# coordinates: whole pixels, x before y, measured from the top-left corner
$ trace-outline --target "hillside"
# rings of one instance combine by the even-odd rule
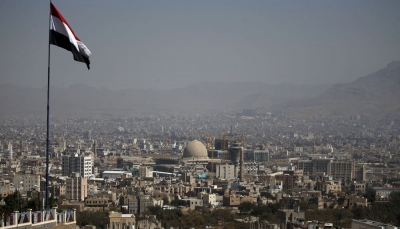
[[[307,117],[314,115],[321,115],[337,117],[347,117],[358,114],[368,117],[396,116],[400,114],[400,61],[389,63],[386,68],[384,68],[374,73],[358,79],[350,83],[336,85],[322,94],[311,99],[291,101],[280,105],[277,110],[286,112],[294,116]]]
[[[177,89],[165,90],[141,89],[129,89],[117,91],[113,91],[91,87],[82,84],[72,85],[66,88],[51,87],[51,99],[50,103],[51,113],[74,114],[84,113],[88,114],[95,113],[141,115],[182,114],[193,114],[211,112],[238,112],[245,108],[268,110],[277,104],[297,98],[310,98],[319,94],[328,89],[329,85],[316,86],[298,85],[268,85],[260,83],[216,83],[204,82]],[[35,88],[12,85],[0,85],[0,95],[3,99],[0,113],[13,113],[46,114],[46,99],[47,87]]]

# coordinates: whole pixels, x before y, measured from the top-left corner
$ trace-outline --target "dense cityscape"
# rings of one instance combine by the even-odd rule
[[[0,0],[0,50],[0,95],[2,99],[0,111],[0,229],[341,229],[400,229],[400,19],[400,1],[337,0],[333,1],[252,1],[232,0],[224,1],[202,0],[145,1],[59,0],[42,1]]]
[[[399,177],[400,133],[399,120],[389,118],[377,120],[371,120],[361,115],[352,116],[345,119],[331,119],[327,117],[314,117],[310,119],[292,118],[284,114],[258,113],[254,110],[246,109],[239,113],[231,114],[119,117],[97,115],[76,117],[51,116],[50,135],[50,160],[49,183],[50,203],[53,211],[65,211],[64,223],[72,222],[78,226],[92,225],[102,228],[235,228],[349,228],[394,227],[400,225],[400,181]],[[0,127],[1,177],[0,187],[2,216],[1,226],[24,225],[27,221],[24,213],[14,217],[15,212],[32,212],[30,221],[40,217],[32,213],[45,210],[46,175],[46,121],[42,116],[22,115],[2,115]]]

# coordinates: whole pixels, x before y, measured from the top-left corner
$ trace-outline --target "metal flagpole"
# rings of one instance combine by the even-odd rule
[[[51,14],[51,0],[50,0],[49,9],[50,9],[49,14],[49,25],[48,29],[49,33],[48,48],[48,76],[47,95],[47,124],[46,143],[46,204],[45,208],[48,209],[49,207],[49,192],[48,188],[49,184],[49,123],[50,123],[49,119],[50,119],[49,111],[50,99],[49,101],[50,89],[50,38]]]

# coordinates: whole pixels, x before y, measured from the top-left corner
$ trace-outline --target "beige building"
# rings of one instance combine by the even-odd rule
[[[354,191],[356,193],[365,193],[366,191],[366,184],[364,183],[353,183],[352,186],[352,191]]]
[[[191,210],[195,210],[196,207],[202,207],[203,205],[203,200],[201,199],[194,198],[190,198],[189,201],[190,201],[189,203],[189,207]]]
[[[139,168],[139,177],[144,178],[149,177],[153,177],[153,175],[152,171],[151,171],[149,166],[143,166]]]
[[[355,167],[353,161],[338,160],[334,160],[331,158],[318,158],[310,160],[296,160],[292,162],[298,169],[303,170],[304,175],[310,175],[308,176],[314,175],[318,173],[323,173],[328,176],[332,176],[334,180],[351,181],[355,176]]]
[[[108,207],[108,198],[87,198],[89,199],[85,199],[85,206],[88,207]]]
[[[11,186],[9,181],[5,181],[3,180],[1,181],[0,182],[0,197],[4,197],[3,198],[13,193],[12,189],[11,191]]]
[[[341,182],[333,181],[327,181],[323,182],[323,191],[325,191],[325,193],[335,193],[340,192],[342,191],[342,187],[340,183]]]
[[[281,175],[276,175],[275,177],[277,181],[282,181],[283,187],[285,189],[289,189],[289,190],[293,189],[296,185],[297,177],[291,174],[283,174]]]
[[[360,207],[358,206],[366,207],[368,206],[368,202],[367,198],[351,195],[349,198],[349,206],[348,206],[350,209],[354,207]]]
[[[40,181],[41,177],[40,175],[28,174],[16,174],[14,178],[14,187],[16,188],[23,189],[25,192],[30,191],[40,191]],[[20,186],[22,187],[17,187]],[[21,183],[22,181],[22,185]]]
[[[75,176],[66,180],[66,199],[73,200],[78,200],[83,201],[87,196],[88,186],[87,182],[87,178],[80,177],[80,173],[75,173]]]
[[[144,219],[137,222],[137,229],[159,229],[163,228],[160,221],[158,219],[157,221],[156,215],[150,215],[145,218]]]
[[[317,204],[319,210],[324,209],[324,201],[322,196],[322,192],[320,191],[302,191],[300,195],[300,196],[303,200],[309,202],[307,203],[312,203]]]
[[[216,201],[216,194],[214,194],[206,193],[206,194],[202,196],[203,202],[203,203],[208,204],[215,203]]]
[[[223,205],[226,206],[238,206],[242,203],[247,202],[249,202],[253,203],[254,201],[253,197],[247,196],[229,195],[231,196],[224,196],[223,199]]]
[[[135,215],[133,214],[123,214],[119,212],[115,212],[111,211],[108,216],[105,220],[105,228],[110,229],[131,229],[135,228],[136,220]]]
[[[58,196],[65,196],[66,192],[66,186],[65,184],[61,184],[56,182],[51,182],[53,183],[50,183],[49,187],[49,191],[51,194],[52,195],[57,197]]]

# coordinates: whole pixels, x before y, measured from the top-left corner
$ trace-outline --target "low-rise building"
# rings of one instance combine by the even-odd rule
[[[360,207],[358,206],[367,207],[368,205],[368,200],[367,198],[351,195],[349,198],[349,206],[348,206],[350,209],[354,207]]]
[[[105,228],[109,229],[122,228],[135,228],[136,223],[136,219],[134,214],[123,214],[119,212],[116,212],[110,211],[108,217],[105,218]]]
[[[357,220],[353,219],[351,225],[351,229],[398,229],[398,227],[392,226],[394,225],[386,224],[369,220]]]
[[[89,198],[85,199],[85,206],[88,207],[108,207],[109,203],[108,199],[106,198]]]
[[[366,184],[364,183],[353,183],[351,187],[352,191],[356,193],[359,193],[364,194],[366,191]]]
[[[230,195],[228,196],[224,196],[223,199],[223,205],[226,206],[232,207],[233,206],[238,206],[242,203],[246,202],[250,202],[253,203],[254,201],[254,199],[253,198],[249,196],[244,196]]]
[[[11,186],[9,181],[5,181],[4,180],[0,181],[0,197],[4,197],[3,198],[11,194],[12,194],[13,191],[11,190]]]

